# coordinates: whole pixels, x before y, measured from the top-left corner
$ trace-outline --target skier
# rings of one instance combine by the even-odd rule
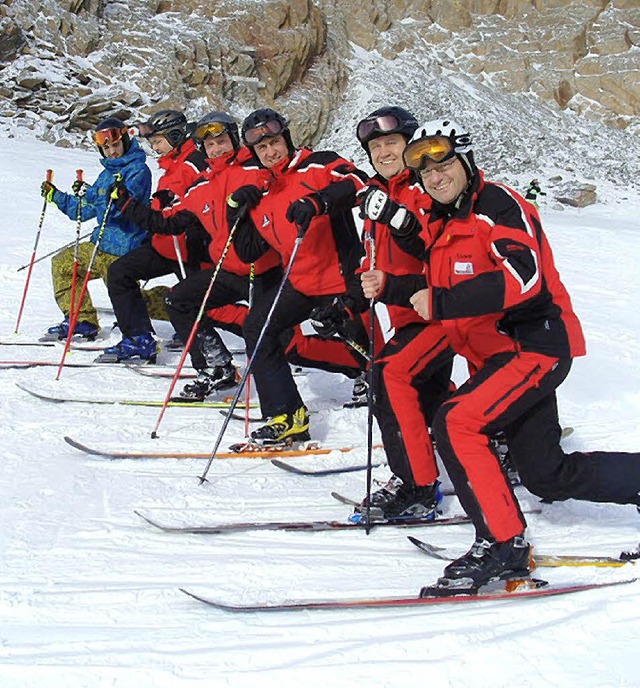
[[[541,192],[540,183],[538,179],[533,179],[530,183],[525,195],[525,199],[531,203],[537,208],[539,207],[537,199],[538,195],[546,195],[546,193],[542,191]]]
[[[527,489],[546,500],[580,499],[625,504],[640,504],[640,454],[612,452],[564,453],[560,446],[560,432],[555,391],[568,374],[573,357],[586,355],[581,326],[557,271],[537,210],[509,187],[487,181],[475,162],[470,134],[452,119],[430,121],[417,129],[403,155],[406,166],[413,170],[433,202],[430,212],[420,220],[405,207],[388,198],[366,205],[368,218],[388,223],[400,247],[426,260],[426,280],[395,296],[396,302],[410,303],[425,320],[440,320],[453,349],[467,359],[474,374],[439,408],[433,426],[436,443],[461,504],[476,526],[476,540],[469,552],[447,566],[436,586],[422,588],[422,596],[474,591],[493,580],[529,575],[531,549],[525,537],[526,523],[511,487],[487,439],[498,430],[505,430],[512,458]],[[378,292],[364,284],[365,296],[374,297]]]
[[[156,361],[157,347],[151,323],[152,315],[159,319],[168,319],[162,299],[159,306],[154,306],[149,294],[157,289],[141,292],[138,281],[173,274],[180,278],[182,270],[186,273],[200,268],[199,256],[188,252],[184,233],[176,238],[156,234],[151,236],[151,241],[130,252],[113,263],[108,270],[108,292],[123,338],[117,345],[106,348],[99,360],[105,362],[125,361],[135,357],[145,360]],[[196,180],[206,168],[205,157],[188,135],[187,119],[183,113],[173,110],[160,110],[138,127],[139,134],[148,140],[154,151],[159,154],[158,165],[163,171],[152,199],[151,208],[160,211],[170,209],[176,201]],[[166,292],[167,287],[161,287],[161,293]]]
[[[307,319],[314,307],[330,304],[337,295],[355,301],[364,299],[354,273],[361,255],[361,248],[352,213],[356,192],[365,187],[366,175],[332,151],[314,152],[306,148],[295,149],[288,124],[281,114],[266,107],[253,112],[242,123],[242,139],[265,174],[263,185],[244,185],[229,196],[229,226],[239,222],[233,243],[240,258],[250,263],[272,248],[278,253],[284,266],[288,266],[295,247],[297,251],[288,278],[279,292],[279,285],[257,297],[245,321],[243,332],[248,356],[252,358],[255,383],[266,424],[250,434],[254,441],[266,443],[309,439],[309,417],[292,376],[281,337],[284,332]],[[259,349],[255,345],[266,323]],[[242,208],[250,208],[249,215],[242,212]]]
[[[395,334],[377,355],[374,367],[374,409],[392,477],[386,485],[372,494],[368,516],[375,520],[406,517],[434,519],[440,498],[437,479],[438,471],[429,429],[436,411],[449,394],[453,355],[442,327],[437,323],[426,323],[408,304],[404,306],[388,305],[389,318]],[[364,197],[364,203],[378,195],[391,198],[412,208],[429,208],[429,198],[404,164],[402,152],[418,126],[416,118],[404,108],[387,106],[373,112],[358,124],[356,134],[376,172]],[[387,224],[382,222],[365,219],[364,234],[375,240],[375,266],[371,262],[371,251],[363,263],[363,285],[388,283],[387,289],[391,291],[393,282],[418,278],[423,272],[423,262],[395,246]],[[355,518],[368,509],[366,498],[355,510]]]
[[[247,150],[241,148],[237,124],[227,113],[211,112],[197,123],[193,137],[206,152],[209,169],[182,197],[176,199],[170,208],[163,211],[152,210],[131,200],[124,185],[116,185],[117,205],[127,217],[134,219],[155,234],[166,236],[186,234],[188,244],[190,235],[199,236],[204,231],[210,239],[208,250],[210,267],[193,273],[172,288],[166,298],[167,312],[180,338],[187,341],[214,273],[215,267],[222,257],[229,235],[226,219],[226,199],[229,193],[248,181],[260,181],[264,171],[252,165],[246,167],[241,164],[251,158]],[[246,306],[236,306],[237,301],[248,301],[250,286],[250,266],[238,259],[232,245],[227,251],[206,305],[209,317],[201,322],[189,352],[193,366],[198,372],[197,379],[186,384],[177,400],[201,401],[217,390],[233,387],[236,383],[236,372],[231,355],[214,326],[219,326],[241,336]],[[278,257],[272,250],[254,265],[256,292],[278,281],[280,274]]]
[[[145,233],[143,229],[122,217],[119,211],[112,206],[107,217],[107,191],[115,180],[115,175],[119,173],[131,191],[132,195],[143,203],[147,203],[151,190],[151,173],[146,163],[146,154],[135,139],[131,139],[127,128],[121,120],[110,116],[98,125],[93,137],[102,158],[100,162],[104,168],[92,186],[78,180],[73,185],[74,194],[67,194],[57,189],[51,182],[46,181],[41,184],[41,193],[47,202],[53,203],[72,220],[76,220],[80,203],[82,221],[96,217],[98,225],[94,230],[89,241],[78,244],[77,284],[75,298],[79,296],[80,288],[96,244],[100,243],[91,271],[91,280],[99,277],[106,281],[109,266],[121,256],[136,248],[144,241]],[[70,247],[52,258],[52,273],[54,297],[64,316],[64,320],[59,324],[49,328],[43,340],[67,339],[69,329],[69,315],[75,248]],[[96,311],[87,290],[81,305],[74,297],[73,301],[79,313],[73,335],[92,340],[97,336],[99,324]]]

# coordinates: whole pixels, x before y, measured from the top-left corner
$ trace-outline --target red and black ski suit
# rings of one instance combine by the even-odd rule
[[[248,156],[244,149],[237,154],[233,153],[208,161],[209,169],[181,198],[176,199],[171,208],[160,213],[145,209],[136,204],[134,213],[147,215],[147,224],[153,232],[165,236],[186,234],[188,244],[191,237],[200,242],[206,237],[207,252],[200,259],[210,267],[196,271],[173,287],[166,298],[166,306],[171,321],[181,339],[187,342],[218,263],[225,254],[206,303],[209,318],[201,322],[198,333],[204,335],[194,339],[189,351],[193,367],[199,370],[229,363],[232,357],[213,325],[218,326],[240,336],[249,296],[250,266],[239,260],[232,243],[228,243],[229,231],[226,222],[226,197],[237,187],[247,183],[261,183],[264,171],[254,165],[245,166]],[[267,288],[280,277],[279,258],[272,250],[254,264],[255,286],[257,291]],[[203,346],[204,336],[208,340],[206,354]],[[237,306],[237,302],[246,302]]]
[[[396,330],[376,358],[374,369],[374,409],[390,469],[408,486],[424,486],[433,483],[439,475],[429,429],[438,408],[449,395],[450,379],[454,354],[441,325],[435,321],[427,323],[410,307],[388,304],[390,324]],[[385,272],[385,282],[395,280],[403,281],[409,275],[411,280],[424,273],[424,265],[422,260],[405,252],[394,241],[387,225],[366,219],[364,229],[366,239],[373,234],[375,245],[375,269]],[[411,173],[406,170],[387,181],[377,175],[372,181],[386,190],[390,197],[418,214],[426,213],[431,205],[430,198],[415,181]],[[362,271],[371,269],[370,249],[362,265]],[[371,246],[371,241],[365,241],[365,246]]]
[[[356,192],[365,187],[367,176],[351,163],[332,152],[314,152],[302,148],[269,170],[264,195],[259,203],[241,222],[234,237],[234,245],[240,258],[250,263],[271,248],[277,252],[284,267],[288,266],[296,244],[299,229],[285,217],[291,203],[307,195],[318,195],[325,212],[313,218],[300,244],[289,274],[263,336],[259,349],[255,351],[256,344],[278,291],[277,285],[256,299],[246,319],[243,332],[248,356],[253,357],[253,372],[263,416],[271,417],[284,413],[292,413],[303,405],[286,357],[283,334],[308,318],[313,307],[328,305],[334,297],[352,291],[356,298],[364,298],[355,274],[362,252],[352,213]],[[230,208],[228,224],[237,222],[237,214]]]
[[[433,426],[436,444],[464,510],[472,517],[478,536],[503,542],[524,531],[526,524],[510,485],[489,445],[489,437],[501,430],[506,433],[510,454],[527,489],[546,500],[581,499],[593,501],[638,504],[640,487],[640,455],[612,452],[564,453],[561,447],[555,388],[566,378],[573,357],[585,355],[583,332],[556,268],[537,210],[509,187],[484,181],[482,172],[477,172],[460,208],[434,205],[426,225],[427,235],[434,238],[427,252],[430,317],[440,321],[454,350],[468,360],[474,373],[439,409]],[[411,237],[400,244],[415,249],[420,240]]]
[[[128,338],[153,331],[149,314],[138,281],[173,274],[182,277],[174,243],[173,237],[153,234],[150,243],[146,243],[121,257],[109,267],[107,282],[108,291],[118,324],[124,336]],[[159,212],[170,208],[207,168],[205,155],[195,148],[195,143],[188,138],[183,144],[160,158],[157,163],[165,171],[159,180],[157,190],[152,198],[151,208]],[[185,235],[177,235],[181,259],[188,270],[199,269],[198,256],[189,256]],[[140,227],[147,228],[146,223],[136,221]]]

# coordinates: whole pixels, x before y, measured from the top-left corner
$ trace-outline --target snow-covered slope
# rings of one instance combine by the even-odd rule
[[[543,601],[493,603],[477,607],[233,616],[201,606],[178,591],[181,586],[232,602],[415,593],[438,576],[443,565],[412,548],[401,529],[339,533],[258,533],[214,536],[170,535],[154,531],[133,513],[134,508],[175,522],[345,518],[350,511],[330,498],[331,489],[359,498],[364,492],[364,473],[324,478],[295,477],[257,458],[214,461],[207,484],[199,485],[202,460],[109,460],[87,457],[63,442],[67,434],[94,446],[211,451],[223,418],[214,410],[169,409],[156,440],[150,440],[158,409],[47,403],[28,396],[16,387],[17,382],[43,391],[164,398],[168,382],[144,378],[124,369],[66,369],[57,383],[54,369],[0,370],[0,439],[3,449],[0,479],[0,685],[9,688],[125,688],[333,686],[397,687],[419,683],[480,688],[516,686],[637,686],[637,649],[640,642],[640,584]],[[561,212],[543,206],[542,214],[561,272],[585,327],[590,355],[577,363],[559,393],[562,422],[576,429],[565,448],[640,450],[640,393],[637,220],[640,198],[612,185],[608,204]],[[29,140],[0,140],[0,213],[4,223],[0,281],[0,340],[11,340],[26,274],[15,269],[29,260],[41,207],[39,185],[46,167],[54,168],[56,184],[68,189],[79,166],[93,179],[98,170],[95,154],[58,149]],[[542,513],[529,518],[531,541],[544,552],[616,555],[640,540],[640,520],[634,508],[569,502],[542,506]],[[312,410],[312,434],[326,445],[355,447],[347,454],[295,460],[314,467],[357,464],[366,460],[366,410],[336,410],[350,395],[351,383],[339,377],[313,372],[298,379],[304,399]],[[46,261],[35,267],[20,336],[33,338],[58,320]],[[620,579],[637,575],[634,565],[621,569],[548,569],[539,573],[554,582]],[[74,224],[49,207],[39,250],[41,255],[74,238]],[[414,534],[462,553],[474,538],[469,526],[412,530]],[[0,345],[1,360],[59,359],[60,351]],[[242,423],[231,422],[224,444],[242,438]],[[520,489],[522,505],[537,508],[538,500]],[[104,288],[92,289],[98,305],[108,306]],[[444,513],[460,514],[458,502],[449,497]],[[74,351],[69,360],[90,361],[94,354]],[[107,333],[112,317],[105,312],[101,321]],[[171,335],[167,324],[158,324],[159,335]],[[374,476],[384,480],[388,471],[379,467]],[[328,143],[340,149],[340,137]]]

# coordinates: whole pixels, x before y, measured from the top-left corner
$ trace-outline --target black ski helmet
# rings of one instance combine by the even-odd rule
[[[357,124],[356,135],[360,143],[370,160],[369,142],[379,137],[395,133],[401,134],[408,143],[419,125],[417,118],[404,108],[396,106],[384,106],[371,113]]]
[[[241,131],[242,138],[244,145],[253,150],[254,146],[261,140],[266,137],[282,134],[287,144],[289,154],[293,155],[295,148],[292,141],[288,122],[281,114],[270,108],[261,108],[250,113],[243,121]],[[253,130],[262,130],[257,139],[252,139],[250,132]],[[246,139],[249,133],[249,140]]]
[[[240,137],[237,123],[233,118],[224,112],[216,111],[212,111],[203,117],[197,122],[192,136],[198,148],[203,149],[203,141],[205,137],[213,132],[205,130],[206,126],[218,123],[224,125],[224,129],[214,136],[226,133],[229,135],[235,152],[240,148]]]
[[[173,148],[179,147],[185,141],[188,136],[188,127],[187,120],[184,114],[176,110],[167,109],[159,111],[151,115],[147,121],[139,126],[140,135],[147,139],[155,135],[163,135]]]
[[[94,142],[97,133],[112,130],[118,130],[120,133],[120,139],[122,140],[125,154],[130,149],[131,143],[131,139],[127,127],[122,120],[116,117],[108,117],[100,122],[95,129],[94,138]],[[103,147],[96,142],[99,151],[102,157],[105,157]],[[117,138],[113,140],[118,140]]]

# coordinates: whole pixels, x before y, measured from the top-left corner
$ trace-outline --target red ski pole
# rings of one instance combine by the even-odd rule
[[[29,264],[26,280],[15,328],[15,334],[18,334],[21,319],[31,276],[43,224],[48,203],[45,197],[42,209],[36,235],[33,250]],[[46,172],[46,182],[51,183],[53,178],[53,170],[49,169]]]
[[[78,263],[78,256],[82,218],[82,198],[84,195],[84,190],[81,188],[76,194],[78,202],[76,215],[77,219],[76,230],[76,237],[74,249],[74,257],[71,290],[70,309],[70,313],[74,312],[75,306],[75,293],[77,281]],[[81,182],[83,181],[83,170],[79,168],[76,172],[76,181]]]
[[[96,258],[98,250],[106,225],[113,202],[113,197],[109,196],[108,202],[106,208],[93,251],[89,262],[76,308],[74,312],[70,311],[69,318],[69,329],[64,349],[57,372],[55,380],[59,380],[67,354],[69,350],[82,305],[83,300],[87,291],[89,280],[90,282],[92,268]]]

